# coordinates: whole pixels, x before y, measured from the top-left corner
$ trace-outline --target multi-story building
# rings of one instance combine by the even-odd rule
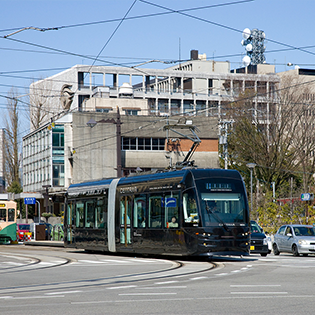
[[[191,51],[191,60],[167,69],[144,69],[121,67],[93,66],[77,65],[56,75],[31,84],[30,91],[33,111],[41,110],[41,126],[23,138],[23,188],[24,192],[43,191],[48,185],[50,194],[62,195],[71,183],[80,181],[120,175],[132,172],[166,168],[182,161],[193,143],[186,137],[191,131],[189,125],[197,127],[190,139],[200,138],[201,142],[193,157],[199,167],[219,167],[218,146],[218,120],[224,120],[226,108],[247,90],[252,89],[254,97],[253,102],[257,114],[262,109],[267,113],[277,101],[277,91],[280,81],[279,77],[274,73],[274,66],[264,64],[230,71],[230,62],[207,61],[204,55],[200,56],[197,51]],[[117,129],[117,108],[121,115],[121,135]],[[121,144],[117,144],[117,139],[121,139]],[[117,168],[121,170],[121,174],[117,174]]]
[[[247,89],[251,89],[257,96],[254,101],[256,108],[268,108],[270,104],[276,102],[276,91],[280,82],[273,65],[263,64],[237,69],[231,71],[229,62],[219,62],[205,59],[204,54],[200,60],[197,51],[191,51],[191,60],[167,69],[147,69],[127,67],[92,66],[78,65],[53,76],[33,83],[30,87],[30,94],[34,104],[32,111],[38,110],[37,103],[40,103],[43,117],[42,122],[48,122],[52,119],[56,119],[68,111],[87,111],[112,112],[116,107],[112,101],[125,97],[130,97],[130,104],[121,109],[122,114],[134,114],[162,116],[184,115],[195,114],[206,116],[215,116],[221,118],[226,106],[236,99]],[[133,104],[137,100],[142,100],[142,104],[137,101],[137,105]]]

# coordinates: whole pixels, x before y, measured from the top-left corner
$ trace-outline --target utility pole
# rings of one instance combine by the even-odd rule
[[[117,176],[119,179],[122,175],[121,155],[121,123],[120,116],[119,107],[117,107],[117,118],[115,124],[116,122],[116,134],[117,152]]]

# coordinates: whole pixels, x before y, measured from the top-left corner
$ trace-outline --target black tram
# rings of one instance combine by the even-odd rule
[[[65,218],[65,246],[98,251],[139,253],[139,254],[211,256],[218,255],[233,255],[240,256],[249,254],[250,233],[249,210],[244,183],[239,173],[233,170],[211,169],[185,169],[183,170],[87,182],[71,185],[67,192],[67,204]]]

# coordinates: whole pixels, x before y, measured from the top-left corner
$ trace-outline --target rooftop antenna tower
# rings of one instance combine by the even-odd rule
[[[265,50],[264,42],[265,38],[265,34],[263,31],[256,29],[250,30],[249,28],[245,28],[242,34],[243,38],[241,42],[242,45],[245,46],[246,51],[247,55],[245,56],[244,57],[242,61],[244,66],[246,67],[251,64],[252,65],[262,64],[265,63],[265,58],[264,54]]]

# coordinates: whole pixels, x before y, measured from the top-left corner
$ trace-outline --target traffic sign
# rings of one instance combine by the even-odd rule
[[[312,193],[304,193],[302,194],[301,195],[301,201],[309,201],[314,199],[314,194]]]
[[[34,197],[28,197],[24,198],[24,203],[27,205],[35,204],[36,202],[36,198]]]

